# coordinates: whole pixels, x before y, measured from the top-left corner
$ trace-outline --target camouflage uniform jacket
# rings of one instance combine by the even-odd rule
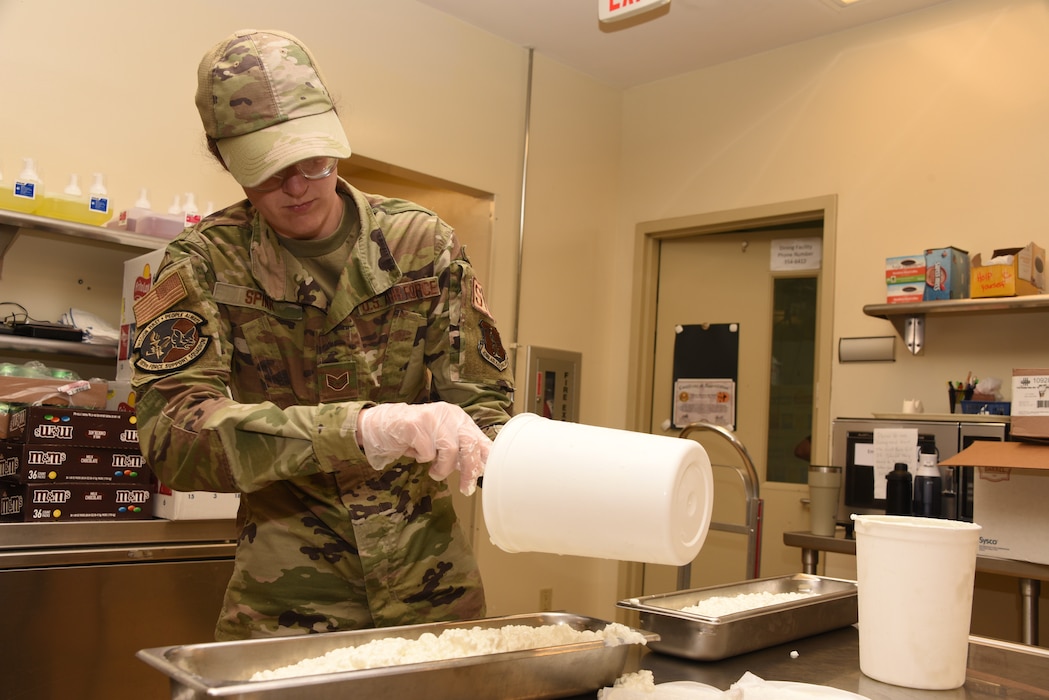
[[[480,617],[485,613],[483,592],[471,551],[456,522],[448,487],[429,478],[426,467],[405,459],[380,472],[371,469],[355,438],[357,413],[372,402],[419,402],[435,398],[460,405],[491,438],[509,417],[513,378],[481,288],[449,225],[413,203],[363,194],[340,180],[338,186],[357,206],[361,228],[333,298],[329,300],[246,200],[216,213],[170,242],[150,292],[135,304],[136,335],[134,347],[136,410],[143,453],[161,481],[175,490],[241,492],[240,535],[234,571],[216,631],[219,640]]]

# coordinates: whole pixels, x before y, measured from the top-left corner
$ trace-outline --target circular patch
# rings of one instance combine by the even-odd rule
[[[137,357],[134,364],[140,370],[152,373],[164,373],[187,367],[199,358],[207,348],[210,339],[199,333],[205,322],[203,318],[191,311],[171,311],[162,314],[151,321],[138,334],[133,348]]]

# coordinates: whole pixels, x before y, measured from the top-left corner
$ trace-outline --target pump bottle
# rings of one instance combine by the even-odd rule
[[[942,517],[942,501],[943,481],[936,463],[936,454],[922,453],[918,470],[914,479],[913,496],[913,514],[922,517],[938,518]]]
[[[13,187],[13,182],[6,180],[0,171],[0,209],[9,210],[15,210],[17,203],[14,196]]]
[[[104,175],[100,173],[94,173],[92,183],[89,189],[88,203],[88,210],[85,216],[85,222],[97,225],[103,225],[112,218],[109,202],[108,192],[104,184]]]
[[[26,213],[36,213],[44,200],[44,185],[36,170],[35,163],[32,158],[24,158],[24,165],[23,169],[15,181],[12,190],[11,209]]]
[[[123,210],[106,224],[107,227],[131,232],[139,232],[144,219],[153,214],[147,188],[142,187],[138,198],[132,207]]]

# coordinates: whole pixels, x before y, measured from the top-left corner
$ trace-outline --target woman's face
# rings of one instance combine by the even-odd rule
[[[243,187],[246,196],[270,226],[279,234],[288,238],[303,240],[326,238],[337,230],[341,222],[343,211],[343,201],[336,191],[337,176],[334,171],[326,177],[315,180],[306,179],[293,165],[281,172],[283,179],[279,187],[271,191],[264,191]]]

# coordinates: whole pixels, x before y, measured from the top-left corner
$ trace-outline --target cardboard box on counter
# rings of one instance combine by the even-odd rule
[[[926,270],[924,296],[924,301],[970,298],[970,264],[968,252],[954,247],[934,249],[927,249],[924,256]]]
[[[0,375],[0,402],[11,404],[32,404],[66,406],[86,408],[100,408],[105,405],[108,386],[105,380],[81,380],[40,378],[4,375]]]
[[[134,302],[146,294],[152,286],[152,282],[164,255],[164,249],[159,249],[125,261],[120,312],[120,338],[117,351],[117,380],[129,380],[133,373],[132,364],[130,355],[136,329],[133,308]]]
[[[145,463],[142,455],[136,450],[132,451],[77,447],[61,444],[30,444],[8,441],[0,441],[0,477],[21,483],[44,482],[78,482],[132,484],[150,485],[151,481],[151,471]]]
[[[151,502],[153,494],[149,486],[130,486],[110,484],[89,484],[68,482],[19,484],[12,482],[0,482],[0,521],[19,522],[90,521],[139,520],[152,518]]]
[[[1019,369],[1014,368],[1012,380],[1011,423],[1010,432],[1013,436],[1031,438],[1049,438],[1049,368]]]
[[[982,527],[979,537],[978,554],[982,556],[1049,564],[1049,547],[1044,534],[1049,526],[1049,514],[1044,506],[1049,500],[1049,445],[1012,442],[977,441],[954,456],[941,462],[941,466],[974,466],[973,521]]]
[[[109,387],[105,409],[111,411],[122,411],[133,412],[135,400],[130,380],[117,380],[109,382]]]
[[[982,256],[978,254],[971,259],[970,290],[972,298],[1003,297],[1042,294],[1045,287],[1045,250],[1033,243],[1021,248],[996,249],[992,253],[991,260],[1006,256],[1012,256],[1012,263],[983,264]]]
[[[221,493],[200,491],[184,492],[174,491],[162,484],[158,484],[153,505],[153,513],[155,517],[170,520],[191,520],[232,519],[237,516],[240,500],[240,493]]]
[[[130,412],[38,406],[28,406],[15,409],[9,413],[6,440],[28,443],[57,443],[78,446],[115,449],[138,449],[138,437],[135,414]]]

